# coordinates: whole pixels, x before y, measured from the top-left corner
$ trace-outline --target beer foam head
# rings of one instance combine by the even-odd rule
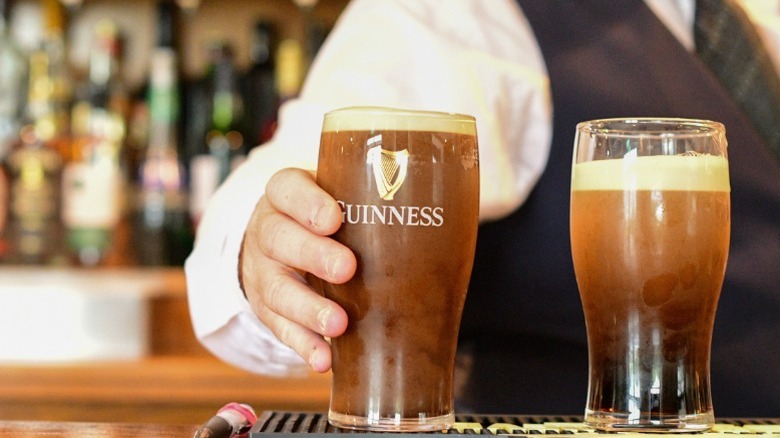
[[[398,109],[381,107],[348,107],[325,113],[322,132],[395,130],[412,131],[425,131],[444,132],[471,135],[476,135],[475,118],[468,115],[452,113]]]
[[[691,191],[730,191],[727,159],[722,156],[698,154],[690,155],[631,156],[620,159],[606,159],[576,163],[572,170],[572,190],[668,190]]]

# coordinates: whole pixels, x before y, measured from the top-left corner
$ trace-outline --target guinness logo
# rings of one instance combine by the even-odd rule
[[[395,193],[399,190],[405,179],[407,172],[407,166],[409,154],[408,150],[396,151],[389,151],[382,149],[379,145],[369,149],[367,153],[368,162],[372,165],[373,172],[376,182],[379,196],[384,200],[392,200]],[[374,143],[374,139],[370,139],[369,144]]]

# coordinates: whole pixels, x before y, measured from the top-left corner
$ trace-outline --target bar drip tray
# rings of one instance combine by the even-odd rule
[[[582,438],[614,434],[595,430],[581,423],[582,417],[572,416],[480,415],[456,415],[456,423],[453,428],[440,432],[427,432],[421,434],[445,434],[455,436],[478,435],[525,436],[543,435],[550,436],[566,436],[570,438]],[[368,435],[378,434],[337,428],[329,424],[325,413],[263,411],[249,434],[249,438],[293,438],[303,434],[310,438],[327,435],[331,438],[333,434]],[[642,435],[656,438],[663,435],[681,438],[692,435],[697,436],[727,438],[731,435],[761,435],[765,438],[780,438],[780,419],[747,418],[735,419],[717,419],[717,425],[711,430],[704,433],[669,434],[655,433]],[[414,433],[392,433],[393,438],[401,438],[419,435]],[[618,433],[622,436],[629,435],[637,436],[637,433]]]

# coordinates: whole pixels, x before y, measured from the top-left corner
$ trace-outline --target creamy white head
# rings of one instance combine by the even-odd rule
[[[475,135],[475,117],[461,114],[427,111],[420,111],[378,107],[348,107],[325,113],[322,132],[395,130],[412,131],[427,131]]]
[[[691,191],[730,191],[728,167],[727,159],[723,156],[703,155],[687,155],[627,156],[621,159],[598,160],[578,163],[573,166],[572,175],[572,191],[581,190],[668,190]]]

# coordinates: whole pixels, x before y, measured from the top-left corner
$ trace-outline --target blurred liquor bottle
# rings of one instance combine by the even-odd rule
[[[27,124],[20,129],[18,142],[7,159],[10,181],[10,196],[8,233],[10,246],[8,260],[13,263],[24,264],[56,264],[62,256],[60,244],[62,234],[58,216],[59,208],[58,196],[61,165],[61,159],[57,151],[42,137],[34,124]]]
[[[180,102],[178,76],[178,59],[174,37],[176,4],[169,0],[161,0],[158,4],[158,42],[152,53],[148,93],[149,123],[149,139],[141,165],[139,178],[140,190],[133,222],[133,230],[136,262],[141,265],[181,265],[192,248],[193,234],[187,210],[187,192],[185,184],[185,171],[178,154],[178,127]]]
[[[307,61],[305,51],[300,42],[294,39],[284,39],[280,44],[278,48],[275,75],[280,105],[298,96],[306,70]]]
[[[0,163],[5,158],[18,134],[21,124],[25,99],[27,72],[26,58],[9,31],[10,19],[10,0],[0,0],[0,50]]]
[[[246,144],[242,133],[244,114],[244,104],[238,85],[238,76],[231,46],[223,41],[209,42],[208,51],[210,62],[206,74],[192,86],[187,100],[188,110],[188,141],[193,141],[189,153],[190,181],[190,212],[193,222],[197,224],[205,204],[218,186],[243,159],[246,153]]]
[[[324,42],[329,32],[328,28],[315,12],[315,7],[318,2],[317,0],[294,0],[300,12],[304,38],[302,52],[302,73],[304,76],[309,69],[313,60]]]
[[[44,123],[51,123],[54,133],[49,141],[59,152],[63,157],[67,158],[70,152],[69,122],[70,112],[73,96],[73,79],[70,74],[70,68],[67,61],[66,20],[65,10],[59,0],[41,0],[41,5],[43,25],[43,33],[39,52],[45,53],[48,60],[48,73],[45,81],[41,81],[37,86],[43,87],[45,82],[48,90],[41,90],[40,94],[49,93],[48,99],[28,103],[28,105],[37,105],[42,102],[41,107],[33,108],[32,111],[46,113],[45,118],[51,120]]]
[[[255,23],[250,42],[250,65],[241,79],[241,91],[246,111],[244,134],[244,140],[248,150],[270,139],[275,130],[279,100],[276,84],[275,69],[276,62],[277,32],[273,22],[262,20]]]
[[[4,259],[9,249],[9,245],[6,240],[4,230],[8,214],[9,198],[8,180],[4,166],[5,159],[17,137],[20,129],[25,97],[27,73],[26,58],[11,35],[9,28],[10,22],[10,0],[0,0],[0,262]]]
[[[103,263],[110,253],[123,251],[116,244],[117,231],[123,216],[125,205],[125,182],[120,159],[126,135],[126,119],[128,96],[120,75],[121,42],[116,24],[109,20],[101,20],[96,24],[90,54],[88,79],[72,109],[72,122],[73,139],[63,171],[62,220],[66,230],[68,246],[77,265],[94,266]]]
[[[22,124],[16,142],[6,161],[10,179],[10,196],[8,233],[11,247],[8,259],[13,263],[34,264],[61,264],[65,262],[65,253],[62,246],[63,231],[60,219],[61,204],[60,199],[62,159],[69,147],[68,116],[70,89],[65,53],[65,25],[63,11],[57,0],[42,0],[43,36],[39,45],[28,56],[28,71],[27,96]]]
[[[219,164],[219,178],[220,182],[225,180],[234,166],[242,159],[246,152],[246,147],[242,133],[242,128],[244,113],[244,104],[238,88],[238,76],[232,47],[228,43],[220,42],[213,49],[215,59],[211,89],[211,125],[205,139],[208,153],[215,158]]]

